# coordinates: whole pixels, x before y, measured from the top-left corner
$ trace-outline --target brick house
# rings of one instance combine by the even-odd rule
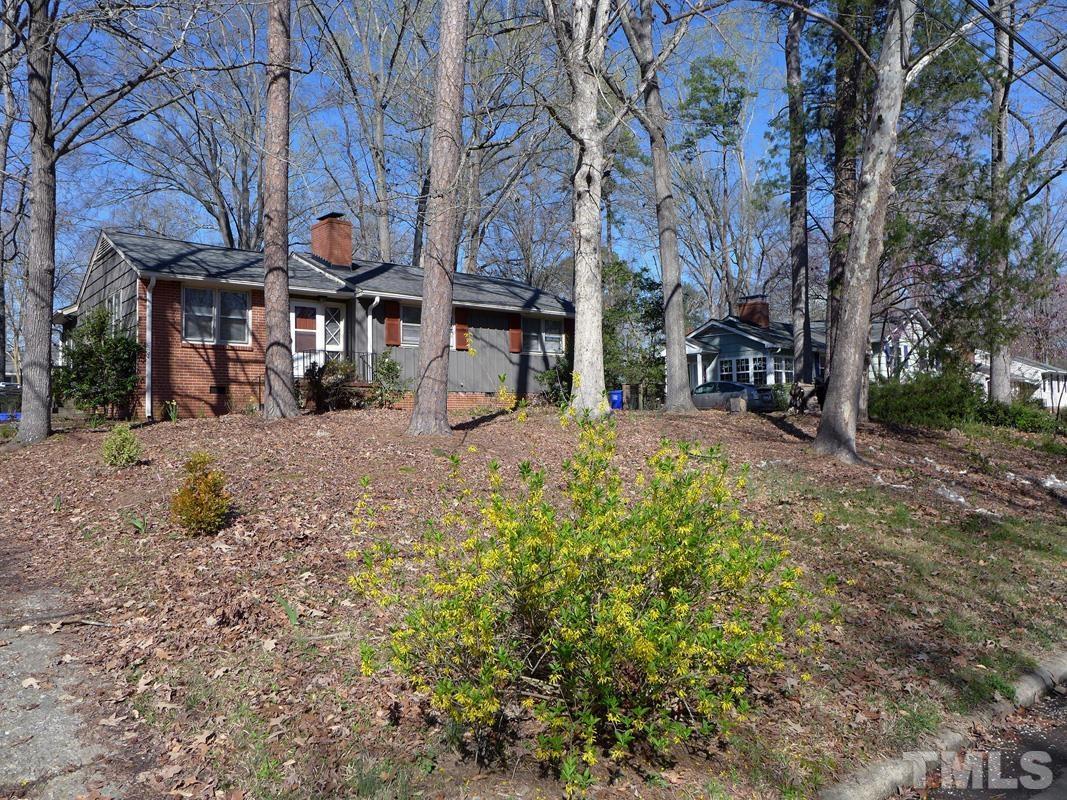
[[[260,405],[263,389],[265,331],[262,253],[111,230],[101,232],[86,269],[76,302],[56,313],[54,321],[66,331],[100,305],[106,307],[115,325],[132,333],[144,347],[135,414],[147,418],[162,416],[164,403],[176,402],[180,416],[216,415]],[[372,379],[373,356],[389,348],[407,380],[415,377],[421,321],[422,271],[409,266],[352,259],[352,225],[340,215],[330,213],[311,226],[311,253],[290,253],[289,262],[294,373],[298,379],[311,363],[338,358],[353,361],[361,378]],[[567,348],[573,326],[573,306],[564,299],[521,282],[463,273],[455,275],[449,382],[449,408],[482,406],[498,389],[501,374],[509,388],[521,397],[539,393],[538,374],[554,365]]]

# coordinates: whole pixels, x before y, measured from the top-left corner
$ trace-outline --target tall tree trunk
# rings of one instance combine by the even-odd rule
[[[860,88],[863,66],[863,61],[851,43],[839,34],[835,34],[835,88],[832,126],[833,215],[830,246],[827,315],[827,367],[832,363],[844,281],[844,273],[850,234],[853,226],[857,189],[857,160],[861,139],[861,113]],[[861,0],[840,0],[837,22],[854,36],[860,30],[859,15],[871,6]]]
[[[421,268],[424,243],[428,200],[431,189],[431,168],[428,163],[422,175],[419,195],[416,202],[416,211],[413,235],[412,258],[412,267]]]
[[[809,310],[809,264],[807,218],[807,144],[800,48],[806,14],[800,9],[793,9],[789,16],[785,43],[789,128],[790,203],[789,208],[790,232],[791,298],[792,313],[794,373],[801,382],[811,383],[813,362]]]
[[[468,195],[466,227],[464,250],[464,263],[463,272],[471,274],[478,272],[478,257],[484,233],[482,223],[482,202],[481,181],[482,159],[481,150],[475,150],[468,155]]]
[[[271,0],[268,9],[268,60],[264,168],[264,299],[266,330],[264,416],[269,419],[292,417],[298,414],[293,375],[293,360],[290,324],[288,261],[288,201],[290,134],[290,40],[291,0]]]
[[[1007,167],[1008,99],[1012,76],[1011,38],[1008,32],[997,27],[995,33],[995,52],[996,72],[991,81],[991,103],[992,109],[990,179],[990,227],[992,238],[990,253],[989,278],[993,303],[991,308],[993,337],[989,346],[990,362],[989,399],[1006,404],[1011,402],[1010,347],[1004,336],[1003,330],[1007,311],[1005,300],[1010,230],[1010,222],[1007,212],[1008,200]],[[1006,27],[1010,24],[1007,9],[1002,3],[999,9],[996,2],[990,2],[990,9]]]
[[[392,245],[389,212],[390,207],[386,149],[385,118],[386,110],[379,102],[375,106],[372,156],[374,165],[376,202],[375,207],[379,255],[380,261],[392,262]]]
[[[20,4],[6,2],[3,7],[0,35],[0,49],[4,53],[0,58],[0,77],[3,81],[4,118],[0,128],[0,215],[3,213],[10,147],[16,112],[14,89],[14,70],[18,59],[14,45],[12,13]],[[5,379],[7,372],[7,297],[6,292],[8,232],[0,217],[0,382]]]
[[[49,435],[51,420],[51,319],[53,308],[55,266],[56,183],[56,156],[52,106],[53,44],[48,0],[31,0],[27,47],[27,71],[31,160],[31,214],[28,253],[26,301],[23,311],[22,414],[18,432],[19,442],[30,443],[41,441]]]
[[[579,71],[572,99],[572,110],[577,147],[576,162],[572,176],[574,289],[575,309],[574,381],[570,406],[574,413],[598,416],[606,414],[603,348],[603,302],[601,261],[602,183],[604,168],[604,135],[599,126],[597,115],[600,86],[597,76],[590,68]]]
[[[884,230],[896,153],[898,121],[901,114],[906,75],[906,59],[910,46],[916,10],[915,0],[897,0],[889,16],[879,58],[873,106],[864,146],[854,224],[849,241],[843,281],[841,312],[838,316],[833,367],[830,377],[826,400],[815,443],[816,451],[849,462],[858,460],[855,440],[859,405],[868,348],[870,315],[879,263],[884,244]]]
[[[642,0],[640,16],[633,19],[624,18],[625,31],[631,48],[640,66],[642,77],[647,80],[644,96],[644,124],[649,136],[656,207],[664,312],[666,387],[666,408],[671,411],[694,411],[689,380],[686,347],[684,298],[678,240],[678,216],[666,129],[667,119],[655,70],[655,55],[653,39],[653,8],[650,0]]]
[[[412,435],[446,434],[450,432],[447,416],[449,342],[452,316],[453,279],[455,271],[458,217],[457,175],[463,146],[462,126],[465,54],[467,35],[467,4],[461,0],[442,0],[438,57],[435,80],[434,119],[430,158],[430,189],[427,210],[428,231],[424,261],[423,298],[419,354],[419,370],[416,377],[414,406],[408,432]]]

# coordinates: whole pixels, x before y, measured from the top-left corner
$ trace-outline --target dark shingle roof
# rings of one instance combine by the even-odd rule
[[[105,235],[122,255],[138,270],[176,278],[194,278],[255,284],[263,283],[262,253],[119,231],[108,231]],[[288,260],[291,289],[324,292],[352,292],[343,282],[332,278],[298,258],[292,257]]]
[[[453,287],[453,302],[458,305],[486,306],[553,314],[573,314],[573,305],[565,299],[521,282],[502,278],[456,272]],[[423,271],[414,267],[390,263],[356,260],[351,271],[327,265],[317,259],[313,260],[332,275],[345,279],[350,286],[366,294],[380,294],[404,297],[421,297],[423,284]],[[310,261],[314,256],[306,255]]]
[[[137,270],[168,277],[240,282],[255,285],[263,282],[262,253],[183,241],[122,231],[108,231],[104,234]],[[294,290],[350,294],[358,292],[418,298],[422,295],[423,274],[421,270],[408,266],[378,262],[356,261],[350,270],[330,265],[311,255],[292,255],[289,260],[290,287]],[[520,282],[494,277],[457,273],[454,282],[454,304],[481,306],[557,314],[573,314],[573,306],[569,301]]]
[[[766,343],[774,348],[789,349],[793,347],[792,333],[793,327],[791,323],[779,322],[771,322],[767,329],[741,320],[733,314],[721,320],[713,320],[726,328]],[[813,321],[811,328],[812,343],[815,348],[820,350],[825,349],[825,330],[823,326]],[[698,340],[709,335],[715,335],[714,332],[705,330],[691,337]]]

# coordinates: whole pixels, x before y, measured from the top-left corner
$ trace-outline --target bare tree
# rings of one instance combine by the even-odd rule
[[[841,313],[835,320],[835,346],[827,396],[815,443],[816,451],[850,462],[857,461],[855,439],[868,345],[871,308],[884,241],[885,222],[896,152],[898,125],[905,90],[909,77],[908,60],[916,12],[915,0],[895,0],[886,28],[878,61],[877,80],[868,130],[864,143],[854,221],[849,240],[842,285]],[[912,71],[922,68],[916,63]]]
[[[806,16],[802,8],[793,8],[788,17],[785,45],[789,138],[789,173],[790,263],[794,374],[805,383],[811,383],[813,369],[809,293],[809,267],[807,194],[808,190],[807,161],[807,137],[800,47]]]
[[[51,428],[51,324],[55,283],[56,165],[61,157],[146,117],[155,107],[128,109],[128,114],[112,115],[142,84],[160,75],[181,46],[192,17],[175,21],[165,9],[151,11],[164,17],[155,21],[161,28],[178,30],[175,41],[158,46],[143,35],[140,48],[127,46],[139,34],[137,24],[124,25],[122,19],[105,10],[75,8],[61,17],[59,5],[43,0],[30,0],[28,25],[24,43],[26,52],[31,162],[31,211],[27,274],[27,294],[23,317],[22,418],[17,436],[21,443],[35,443],[47,437]],[[75,47],[90,40],[90,32],[115,44],[124,43],[132,67],[129,76],[106,73],[99,86],[87,85],[88,74],[72,66],[75,55],[68,49],[63,49],[63,62],[74,75],[57,106],[63,115],[57,120],[53,108],[55,59],[60,49],[59,35],[72,28]]]
[[[644,81],[644,109],[636,115],[648,133],[651,152],[664,309],[664,326],[666,357],[666,407],[673,411],[693,410],[686,351],[685,318],[678,237],[678,215],[667,135],[667,117],[655,68],[657,56],[653,39],[654,7],[652,0],[638,0],[637,14],[630,9],[629,0],[619,0],[618,5],[621,22]],[[679,36],[688,25],[687,18],[679,24]]]
[[[430,187],[427,211],[427,243],[423,260],[424,276],[419,360],[413,411],[408,430],[409,435],[442,435],[450,432],[447,416],[448,363],[458,223],[457,182],[463,145],[462,131],[464,75],[468,17],[467,4],[461,0],[442,0],[435,88],[434,122],[430,158]]]
[[[290,325],[288,262],[288,218],[290,123],[291,0],[271,0],[268,9],[268,67],[264,164],[264,303],[266,327],[264,416],[269,419],[292,417],[298,414],[293,375],[293,361]]]

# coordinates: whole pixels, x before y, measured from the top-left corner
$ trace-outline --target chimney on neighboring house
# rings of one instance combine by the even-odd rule
[[[742,321],[766,329],[770,327],[769,303],[766,294],[757,294],[740,297],[737,317]]]
[[[352,223],[345,218],[343,213],[332,212],[319,217],[311,227],[311,249],[313,255],[335,266],[346,268],[352,268],[353,229]]]

